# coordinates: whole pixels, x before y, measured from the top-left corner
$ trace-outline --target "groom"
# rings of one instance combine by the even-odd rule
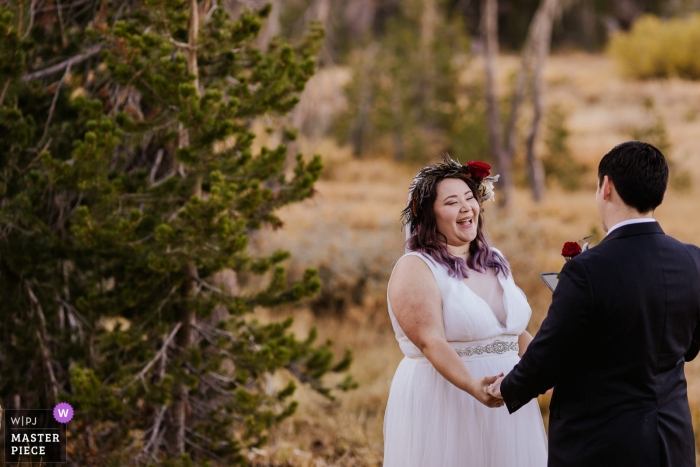
[[[506,377],[500,379],[489,388],[492,394],[503,398],[511,414],[553,385],[549,422],[549,465],[570,467],[645,466],[695,467],[695,449],[692,423],[687,398],[684,363],[695,358],[700,348],[700,249],[667,236],[652,216],[655,208],[662,203],[668,180],[668,166],[662,153],[650,144],[631,141],[616,146],[599,162],[596,201],[602,225],[607,235],[600,244],[567,262],[562,270],[546,319],[521,360]]]

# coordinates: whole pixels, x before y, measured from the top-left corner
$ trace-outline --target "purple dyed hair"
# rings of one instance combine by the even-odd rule
[[[481,207],[482,197],[473,180],[456,176],[446,176],[434,183],[428,195],[422,200],[417,208],[416,222],[411,225],[411,235],[405,244],[410,251],[420,252],[428,255],[434,260],[447,268],[451,276],[461,279],[468,277],[468,270],[475,270],[479,272],[486,272],[487,268],[494,268],[497,272],[507,277],[510,273],[510,266],[506,259],[492,248],[490,242],[485,233],[485,224],[483,210],[479,215],[476,238],[469,244],[469,255],[466,262],[462,259],[449,254],[446,244],[440,237],[445,238],[437,229],[437,222],[434,210],[434,203],[436,199],[439,182],[447,178],[455,178],[466,182]]]

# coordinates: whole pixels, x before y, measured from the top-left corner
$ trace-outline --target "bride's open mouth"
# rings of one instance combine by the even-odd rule
[[[465,227],[469,227],[473,225],[473,217],[471,218],[465,218],[457,221],[457,225],[458,224]]]

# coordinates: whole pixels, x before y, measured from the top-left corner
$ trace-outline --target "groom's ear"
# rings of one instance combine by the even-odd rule
[[[603,198],[605,200],[610,200],[611,195],[613,190],[613,186],[614,186],[612,182],[607,175],[605,175],[602,181],[600,188],[602,192]]]

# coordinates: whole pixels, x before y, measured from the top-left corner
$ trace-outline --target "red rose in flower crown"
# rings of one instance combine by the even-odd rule
[[[582,248],[578,242],[566,242],[562,250],[561,255],[567,259],[567,261],[573,258],[582,252]]]
[[[482,179],[488,177],[490,174],[490,170],[491,168],[489,164],[483,162],[477,161],[471,161],[467,163],[467,167],[473,178],[478,179]]]

